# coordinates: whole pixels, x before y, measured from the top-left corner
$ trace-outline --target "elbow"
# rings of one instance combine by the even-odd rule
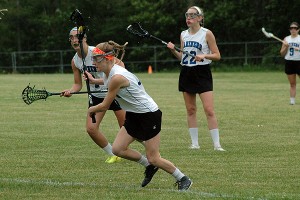
[[[104,105],[102,104],[101,112],[102,111],[107,111],[108,110],[110,106],[108,105]]]
[[[213,61],[217,61],[221,60],[221,55],[220,54],[216,54],[214,57]]]

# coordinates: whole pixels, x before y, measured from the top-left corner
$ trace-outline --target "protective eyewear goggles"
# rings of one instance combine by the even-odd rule
[[[196,13],[185,13],[185,17],[188,18],[193,19],[201,15],[198,14]]]
[[[93,56],[92,58],[94,63],[95,62],[100,63],[105,57],[106,56]]]
[[[289,30],[294,30],[292,29],[298,30],[300,28],[298,27],[289,27]]]
[[[111,60],[114,58],[114,51],[111,51],[106,53],[98,48],[96,46],[93,50],[93,54],[92,58],[93,56],[93,61],[97,62],[97,63],[101,62],[104,58],[108,58],[106,59]]]
[[[75,35],[69,35],[69,41],[74,41],[76,38],[78,41],[78,35],[77,34]]]

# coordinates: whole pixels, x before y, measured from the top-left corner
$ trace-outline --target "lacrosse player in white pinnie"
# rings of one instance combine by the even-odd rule
[[[74,27],[69,33],[69,40],[73,48],[76,52],[71,62],[72,69],[74,78],[74,82],[71,88],[62,91],[61,96],[67,97],[71,97],[71,92],[79,92],[82,88],[82,79],[84,79],[83,70],[83,63],[80,46],[79,42],[78,37],[77,27]],[[86,34],[82,41],[82,45],[85,57],[85,64],[88,72],[100,81],[97,85],[90,82],[90,91],[103,91],[98,93],[92,93],[91,96],[93,104],[94,106],[102,102],[106,95],[105,89],[107,92],[107,86],[103,82],[103,73],[97,71],[93,63],[92,55],[92,51],[95,47],[87,45],[87,39]],[[100,124],[104,118],[105,112],[95,114],[96,123],[92,123],[92,118],[89,116],[86,117],[86,130],[89,135],[93,141],[109,155],[105,162],[108,163],[112,163],[117,162],[121,160],[121,158],[116,156],[112,153],[112,145],[108,141],[104,134],[100,130]],[[120,107],[117,101],[113,101],[109,109],[113,111],[118,121],[119,127],[123,126],[125,119],[125,112]],[[123,62],[119,63],[124,66]]]
[[[188,190],[192,184],[190,178],[185,175],[171,162],[161,157],[159,150],[162,113],[158,106],[145,90],[141,81],[133,74],[124,68],[116,64],[113,53],[101,50],[98,45],[93,49],[94,60],[97,70],[105,73],[104,81],[108,86],[108,92],[103,102],[88,109],[88,113],[91,117],[94,113],[105,112],[109,107],[109,106],[116,97],[122,109],[126,110],[126,119],[124,124],[119,131],[113,144],[113,151],[116,155],[129,160],[134,161],[142,165],[146,168],[144,172],[145,176],[141,186],[144,187],[149,183],[154,175],[158,170],[160,168],[172,175],[175,179],[179,190]],[[136,140],[143,141],[146,153],[146,157],[139,152],[130,148],[129,145]]]
[[[220,146],[219,132],[217,120],[214,110],[213,95],[213,80],[210,65],[211,62],[220,60],[221,56],[216,43],[215,37],[211,31],[203,27],[204,21],[204,15],[202,10],[196,6],[191,6],[185,14],[188,29],[182,32],[180,37],[182,50],[194,55],[195,58],[176,50],[173,43],[169,42],[167,46],[171,51],[181,62],[182,67],[179,78],[179,91],[183,92],[183,97],[185,102],[189,132],[192,142],[190,149],[201,149],[198,140],[197,109],[196,99],[197,95],[198,94],[202,102],[205,114],[207,119],[209,131],[213,141],[214,150],[219,151],[226,151]]]
[[[296,91],[296,82],[297,74],[299,78],[300,76],[300,37],[299,32],[300,28],[298,23],[296,22],[292,22],[289,27],[290,33],[290,35],[284,38],[282,46],[280,50],[280,54],[284,57],[285,61],[285,72],[287,76],[290,86],[290,105],[294,105],[295,103]]]

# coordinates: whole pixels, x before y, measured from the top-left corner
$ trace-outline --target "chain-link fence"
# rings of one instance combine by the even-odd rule
[[[0,73],[69,73],[72,71],[70,66],[71,60],[74,54],[74,50],[56,50],[52,51],[27,51],[6,53],[4,52],[0,52]],[[279,56],[280,43],[273,41],[268,41],[266,42],[247,42],[225,43],[218,43],[222,58],[220,62],[213,62],[213,67],[216,68],[226,65],[227,67],[234,66],[245,67],[243,66],[251,65],[274,66],[283,64],[283,58]],[[130,71],[137,72],[146,71],[150,64],[154,71],[165,71],[177,69],[180,66],[179,62],[170,52],[165,46],[140,46],[138,47],[126,47],[126,54],[123,61],[125,62],[126,66]]]

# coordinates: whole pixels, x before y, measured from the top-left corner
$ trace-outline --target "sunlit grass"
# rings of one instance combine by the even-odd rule
[[[0,75],[0,107],[1,111],[0,122],[1,127],[0,142],[0,199],[193,199],[300,199],[300,174],[299,149],[300,133],[300,99],[295,106],[289,106],[289,85],[283,72],[267,72],[229,73],[214,72],[215,110],[218,118],[222,146],[228,151],[224,152],[213,152],[211,139],[208,132],[206,120],[202,110],[202,106],[198,98],[198,116],[201,150],[192,150],[188,148],[190,140],[187,130],[185,109],[182,94],[177,91],[178,73],[138,74],[148,92],[157,102],[163,113],[163,125],[161,135],[161,155],[170,160],[194,181],[192,188],[186,192],[177,192],[173,185],[175,181],[172,176],[161,170],[155,176],[150,184],[145,188],[140,187],[144,170],[141,165],[128,161],[109,165],[105,163],[106,154],[96,146],[85,132],[85,121],[87,102],[87,95],[75,95],[71,98],[61,98],[55,95],[27,106],[21,99],[21,92],[29,83],[39,89],[45,87],[48,91],[57,92],[70,87],[73,79],[71,74]],[[100,127],[112,143],[118,129],[117,123],[113,114],[109,111]],[[133,143],[131,147],[144,152],[141,144]]]

